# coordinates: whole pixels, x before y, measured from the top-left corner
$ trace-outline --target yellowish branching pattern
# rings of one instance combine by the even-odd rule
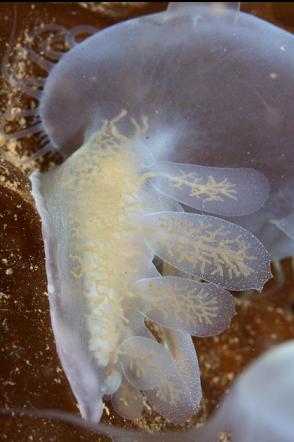
[[[158,311],[166,321],[168,318],[167,305],[171,306],[176,321],[186,326],[192,325],[203,324],[212,325],[218,313],[218,305],[216,297],[210,299],[206,299],[205,294],[205,289],[192,287],[188,291],[187,288],[183,288],[183,284],[174,282],[174,284],[164,285],[162,293],[158,294],[158,285],[154,282],[150,282],[149,285],[150,291],[148,295],[148,303],[150,303],[152,311]]]
[[[159,219],[161,230],[161,235],[158,240],[158,247],[165,250],[167,256],[179,263],[188,264],[193,268],[197,268],[201,275],[205,275],[208,270],[210,275],[218,275],[221,277],[227,276],[230,280],[237,277],[250,275],[254,270],[252,266],[257,258],[248,254],[249,245],[238,235],[232,238],[232,232],[223,225],[216,228],[213,224],[209,224],[206,216],[204,221],[200,221],[195,223],[183,218],[177,219],[175,217],[169,218],[163,217]]]
[[[174,406],[178,404],[183,394],[182,390],[179,385],[171,380],[164,380],[156,390],[156,397],[162,401],[170,405],[170,406]]]
[[[160,172],[154,173],[154,177],[161,177],[167,179],[170,185],[176,189],[187,188],[188,194],[191,197],[195,197],[199,198],[204,202],[223,202],[227,198],[238,201],[236,186],[235,184],[231,182],[226,178],[218,182],[212,175],[208,176],[206,180],[197,173],[193,172],[187,173],[180,169],[180,175],[174,175],[167,173]]]

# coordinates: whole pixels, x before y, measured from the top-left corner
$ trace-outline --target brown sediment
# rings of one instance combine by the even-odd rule
[[[27,173],[36,168],[50,167],[58,158],[39,161],[22,165],[19,161],[38,148],[38,138],[33,138],[19,141],[0,139],[0,241],[0,322],[1,326],[0,341],[1,353],[0,376],[0,407],[13,408],[57,409],[78,414],[78,409],[58,359],[51,327],[40,220],[32,200]],[[281,263],[286,283],[278,289],[279,275],[265,287],[263,294],[252,294],[238,295],[237,313],[229,330],[216,337],[194,340],[199,359],[204,396],[200,413],[188,425],[199,425],[213,412],[237,375],[260,354],[274,345],[294,337],[294,280],[292,264],[290,258]],[[69,27],[81,24],[89,24],[99,29],[120,19],[156,11],[165,7],[165,3],[144,3],[138,8],[121,5],[114,15],[106,11],[110,7],[102,3],[15,3],[17,14],[17,28],[16,39],[19,52],[32,27],[44,23],[57,23]],[[83,429],[74,428],[68,424],[42,419],[35,420],[23,417],[1,417],[1,440],[12,441],[90,441],[108,440]],[[102,421],[127,428],[135,427],[149,431],[157,431],[167,428],[174,428],[153,412],[147,403],[142,417],[134,426],[112,412],[111,405],[107,402]],[[251,3],[243,3],[244,9],[253,11],[258,15],[291,29],[294,25],[294,12],[285,15],[278,3]],[[36,104],[29,98],[22,96],[1,79],[0,108],[5,111],[7,106],[17,108],[31,107]],[[10,32],[13,18],[12,3],[2,2],[0,6],[0,55],[4,51]],[[24,53],[17,70],[20,76],[27,76],[36,68],[29,63]],[[13,56],[8,60],[13,64]]]
[[[277,277],[267,284],[262,294],[251,294],[247,300],[245,295],[237,296],[241,299],[237,300],[237,314],[234,318],[230,328],[219,336],[204,339],[194,338],[194,342],[197,349],[202,377],[202,382],[204,393],[204,400],[206,411],[208,415],[217,407],[224,393],[226,393],[235,377],[242,372],[247,365],[268,349],[280,343],[294,338],[294,316],[293,311],[294,285],[293,270],[290,258],[283,261],[282,265],[286,280],[286,284],[280,289],[276,289],[272,286],[279,283]]]

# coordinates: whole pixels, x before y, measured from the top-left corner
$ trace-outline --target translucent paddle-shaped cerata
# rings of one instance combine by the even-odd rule
[[[175,424],[181,424],[198,411],[201,395],[199,369],[191,335],[207,336],[219,333],[228,326],[234,313],[234,297],[224,289],[240,290],[254,288],[260,290],[270,275],[268,254],[260,242],[248,231],[220,218],[183,212],[177,200],[195,207],[215,206],[217,212],[239,212],[242,208],[247,176],[249,193],[254,196],[246,210],[255,210],[264,203],[268,193],[268,183],[263,175],[251,169],[227,170],[189,165],[188,178],[185,164],[154,162],[144,144],[149,122],[143,115],[139,120],[131,117],[123,110],[115,119],[103,121],[99,130],[94,134],[60,166],[45,174],[34,173],[31,178],[35,199],[42,218],[52,322],[60,357],[83,416],[93,421],[99,421],[102,412],[104,396],[111,396],[113,408],[125,418],[134,419],[139,417],[143,408],[143,397],[161,415]],[[152,262],[156,255],[179,270],[181,276],[160,276]],[[158,324],[161,336],[160,343],[144,324],[144,317]]]

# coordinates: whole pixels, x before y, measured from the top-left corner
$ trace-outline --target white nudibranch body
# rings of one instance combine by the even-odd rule
[[[34,173],[31,178],[34,197],[41,215],[45,246],[51,316],[59,356],[84,417],[93,421],[99,421],[103,408],[103,397],[111,397],[113,406],[123,417],[134,420],[141,415],[144,397],[156,411],[175,424],[181,424],[198,411],[201,398],[201,388],[197,358],[190,335],[207,336],[219,333],[227,327],[234,313],[234,297],[225,290],[261,289],[264,283],[271,275],[269,267],[270,258],[263,246],[251,233],[236,225],[216,217],[184,212],[178,201],[197,210],[226,215],[234,215],[253,212],[263,205],[268,193],[268,184],[263,175],[252,169],[222,169],[167,162],[152,162],[151,156],[142,148],[148,125],[147,119],[143,117],[134,119],[123,110],[116,118],[104,121],[96,133],[60,166],[45,174]],[[161,276],[152,263],[155,255],[180,271],[180,276]],[[145,325],[144,317],[155,322],[161,335],[160,343]]]

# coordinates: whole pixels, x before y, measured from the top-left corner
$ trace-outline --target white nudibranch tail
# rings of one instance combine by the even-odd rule
[[[179,212],[181,202],[193,208],[225,215],[249,213],[262,205],[268,194],[268,183],[262,174],[250,169],[222,169],[175,163],[159,162],[147,168],[145,151],[141,149],[146,132],[150,129],[146,117],[136,121],[124,111],[115,119],[103,122],[99,130],[78,150],[60,166],[45,174],[34,173],[31,178],[34,196],[41,215],[45,245],[51,317],[59,355],[83,416],[91,421],[100,421],[104,395],[111,396],[114,409],[123,417],[134,420],[140,417],[145,400],[161,415],[175,424],[182,424],[198,411],[201,398],[201,388],[198,363],[191,336],[208,336],[220,333],[227,328],[234,313],[234,297],[224,289],[239,290],[260,289],[271,275],[269,267],[270,257],[262,245],[251,233],[236,225],[213,216]],[[182,272],[180,276],[160,276],[152,262],[156,255]],[[144,317],[156,323],[161,335],[160,343],[145,325]]]

